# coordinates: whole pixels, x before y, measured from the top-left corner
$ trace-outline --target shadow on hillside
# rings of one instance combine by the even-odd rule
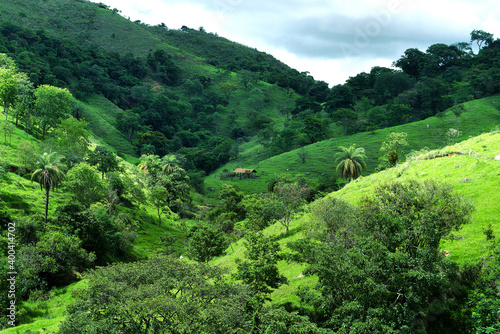
[[[277,241],[278,240],[285,239],[294,235],[302,231],[300,227],[294,227],[289,229],[289,233],[287,235],[285,227],[281,227],[283,228],[283,232],[282,232],[276,236]]]
[[[0,200],[6,203],[8,203],[9,208],[15,209],[29,211],[31,207],[29,203],[25,202],[21,196],[15,194],[9,193],[4,193],[0,194]]]

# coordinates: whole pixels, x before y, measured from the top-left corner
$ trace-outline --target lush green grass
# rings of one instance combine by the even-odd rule
[[[13,120],[10,116],[7,121],[6,121],[4,117],[0,117],[0,162],[5,162],[13,165],[18,166],[22,164],[22,160],[17,151],[17,148],[20,142],[27,141],[32,142],[36,147],[40,147],[40,141],[25,132],[19,123],[19,127],[13,127],[13,131],[11,135],[5,136],[3,129],[3,124],[6,122],[9,122],[13,124]]]
[[[369,132],[359,133],[352,136],[333,138],[304,147],[308,154],[306,162],[302,163],[298,155],[299,150],[291,151],[259,162],[254,157],[264,152],[264,147],[254,144],[241,147],[246,150],[241,153],[240,158],[225,165],[206,178],[205,183],[208,189],[215,189],[208,194],[217,193],[223,183],[230,182],[246,193],[263,192],[267,191],[266,184],[275,176],[281,174],[303,174],[317,182],[323,177],[335,172],[335,154],[339,146],[347,147],[354,143],[366,150],[368,170],[363,174],[368,175],[374,173],[379,163],[378,158],[382,155],[380,148],[382,143],[390,132],[406,132],[408,136],[409,147],[404,151],[419,150],[424,148],[435,149],[447,144],[446,131],[455,127],[456,120],[451,111],[447,111],[443,120],[433,117],[424,120],[395,127],[377,130],[373,133]],[[466,111],[458,118],[458,127],[462,134],[458,139],[458,142],[491,130],[496,126],[500,126],[500,111],[495,107],[500,105],[500,96],[495,96],[466,103]],[[252,168],[257,170],[258,179],[244,180],[236,179],[232,181],[221,180],[217,177],[223,169],[233,170],[237,167]],[[400,153],[400,160],[404,160],[404,155]]]
[[[135,218],[140,224],[140,228],[138,232],[138,237],[135,241],[133,251],[137,258],[146,258],[158,254],[169,254],[173,253],[182,254],[186,243],[188,230],[197,223],[193,221],[178,220],[173,216],[168,218],[167,215],[162,215],[162,222],[160,226],[157,214],[153,208],[149,207],[143,207],[143,210],[135,214]],[[171,238],[168,244],[164,243],[166,235]]]
[[[50,292],[45,300],[27,301],[22,303],[16,314],[16,327],[3,330],[0,333],[11,334],[21,334],[31,331],[39,333],[54,333],[59,327],[60,323],[66,316],[67,307],[75,301],[72,292],[76,289],[83,288],[87,282],[84,279],[62,288],[54,289]]]
[[[332,194],[332,196],[340,197],[354,204],[358,203],[362,197],[373,192],[374,187],[390,180],[425,179],[437,179],[452,185],[457,193],[474,205],[475,210],[472,216],[472,223],[463,227],[460,231],[453,233],[453,238],[446,240],[442,243],[442,248],[450,252],[450,258],[460,263],[473,262],[485,256],[489,251],[485,235],[483,231],[490,224],[495,235],[500,236],[500,226],[497,221],[500,216],[500,161],[495,161],[494,157],[500,155],[500,134],[496,132],[490,132],[452,146],[424,154],[418,159],[412,159],[391,169],[359,179],[338,192]],[[452,152],[460,152],[462,155],[441,157],[430,159],[431,157],[445,155]]]
[[[106,143],[122,155],[135,156],[136,153],[134,145],[130,143],[122,133],[115,128],[117,114],[122,110],[103,97],[98,95],[94,95],[88,98],[83,114],[84,118],[89,124],[95,136],[96,136]]]
[[[22,177],[13,173],[8,173],[7,178],[0,181],[1,190],[0,193],[0,201],[4,203],[4,205],[2,209],[17,217],[38,215],[43,216],[45,207],[45,191],[40,190],[40,185],[36,182],[32,182],[29,180],[29,176]],[[50,192],[50,196],[49,217],[53,217],[55,209],[58,205],[63,205],[67,203],[67,197],[61,190],[57,189]]]

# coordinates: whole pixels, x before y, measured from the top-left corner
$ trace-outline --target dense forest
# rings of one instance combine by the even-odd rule
[[[500,59],[500,40],[485,31],[473,30],[467,42],[431,45],[424,51],[411,47],[389,67],[373,67],[369,73],[360,73],[333,87],[287,66],[272,56],[197,28],[169,29],[164,23],[154,26],[122,17],[119,10],[84,0],[16,0],[0,5],[0,185],[0,244],[3,251],[0,286],[1,328],[12,334],[19,325],[22,333],[495,333],[500,330],[499,249],[496,241],[498,204],[476,194],[490,188],[490,197],[498,194]],[[449,156],[461,159],[450,165],[421,170],[408,164]],[[267,174],[261,172],[268,164],[287,165],[292,154],[305,173],[288,173],[277,167]],[[442,247],[455,241],[475,257],[461,262]],[[326,157],[328,168],[317,174],[308,172],[318,163],[317,154]],[[477,170],[477,177],[452,179],[453,170],[469,170]],[[460,230],[474,225],[474,242],[468,242]],[[371,184],[354,202],[348,197],[364,184]],[[412,125],[432,130],[433,138],[428,139]],[[468,142],[466,136],[475,137],[479,130],[489,136]],[[257,167],[233,171],[233,167],[244,163]],[[265,191],[255,189],[256,182],[265,182]],[[470,43],[477,43],[479,51],[474,55]],[[431,170],[445,173],[425,178]],[[56,308],[51,303],[63,295]],[[376,147],[377,154],[363,148]],[[39,319],[53,321],[45,326]],[[476,189],[462,189],[471,183]]]

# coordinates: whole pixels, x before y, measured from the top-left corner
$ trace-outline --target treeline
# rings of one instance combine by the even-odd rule
[[[133,93],[143,87],[143,79],[148,75],[163,84],[170,85],[176,85],[180,77],[180,70],[173,62],[170,55],[163,51],[151,52],[145,59],[136,57],[131,54],[121,55],[117,53],[103,51],[90,45],[82,45],[70,40],[50,36],[42,28],[36,31],[7,22],[3,22],[0,26],[0,52],[5,53],[15,61],[21,71],[26,73],[36,87],[43,84],[47,84],[63,88],[68,88],[77,99],[85,100],[90,94],[101,94],[123,109],[127,109],[137,105],[137,94]]]
[[[379,67],[373,67],[369,74],[364,72],[348,79],[345,84],[334,86],[330,91],[325,87],[311,91],[305,96],[297,101],[297,106],[292,113],[298,115],[306,111],[317,113],[324,110],[332,120],[341,124],[346,134],[397,125],[423,119],[437,114],[455,105],[477,98],[493,95],[500,91],[498,80],[500,73],[498,57],[500,50],[500,40],[494,40],[491,34],[474,31],[471,35],[471,42],[482,38],[481,49],[477,55],[473,54],[470,43],[458,43],[454,45],[436,44],[429,46],[425,52],[415,49],[408,49],[393,65],[401,70]]]
[[[257,134],[271,155],[278,154],[334,136],[346,135],[399,125],[424,119],[431,116],[443,116],[443,111],[454,106],[459,110],[461,103],[499,93],[500,65],[499,61],[500,49],[500,40],[494,40],[491,34],[476,30],[471,33],[471,43],[463,42],[452,45],[436,44],[429,46],[425,52],[413,48],[408,50],[392,64],[395,68],[373,67],[369,73],[364,72],[349,78],[344,84],[336,85],[330,89],[326,83],[315,80],[302,95],[295,99],[294,107],[281,109],[286,118],[285,127],[279,130],[273,128],[271,122],[263,122],[264,128]],[[479,52],[474,54],[471,47],[473,41],[478,44]],[[289,87],[278,80],[274,82],[283,87]]]

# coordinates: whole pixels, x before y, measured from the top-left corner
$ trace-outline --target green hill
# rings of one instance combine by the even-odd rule
[[[213,135],[230,138],[230,132],[235,126],[248,127],[249,119],[260,113],[276,121],[276,128],[280,127],[283,121],[279,116],[278,107],[287,97],[288,90],[258,80],[267,80],[263,73],[298,73],[269,55],[209,33],[192,29],[170,30],[163,26],[151,26],[124,18],[115,10],[87,1],[43,1],[34,0],[0,3],[0,50],[16,61],[20,71],[26,73],[35,86],[46,84],[67,88],[87,106],[82,115],[90,124],[95,134],[121,154],[140,156],[141,134],[153,131],[161,132],[169,142],[168,147],[161,147],[156,143],[145,143],[156,145],[157,153],[176,151],[183,147],[191,148],[193,144],[186,144],[181,137],[175,138],[177,132],[187,131],[193,133],[208,131]],[[120,111],[130,124],[130,117],[140,116],[133,134],[125,141],[125,134],[128,130],[118,125],[117,115]],[[177,115],[171,115],[175,122],[158,122],[158,116],[166,118],[164,114],[173,111],[160,102],[160,97],[165,98],[180,108]],[[210,172],[212,161],[205,161],[197,168]],[[248,73],[249,79],[244,81],[239,71],[251,69]],[[257,131],[249,128],[244,135],[251,136]],[[259,109],[249,115],[251,109]],[[208,148],[198,145],[203,151]]]
[[[295,175],[300,174],[306,175],[318,184],[326,177],[332,175],[337,175],[335,168],[335,154],[340,146],[347,147],[354,143],[359,147],[365,148],[367,157],[367,171],[364,175],[373,174],[380,162],[379,158],[382,154],[380,148],[382,143],[390,132],[407,132],[409,145],[404,152],[438,149],[447,143],[446,130],[456,127],[454,123],[458,122],[458,127],[462,134],[457,140],[462,141],[500,126],[500,96],[496,95],[488,98],[471,101],[464,104],[466,111],[457,119],[451,111],[447,111],[444,118],[433,117],[420,121],[370,132],[359,133],[351,136],[344,136],[336,137],[306,146],[307,157],[304,164],[298,154],[303,149],[298,149],[266,159],[266,149],[260,144],[248,145],[247,149],[243,151],[237,161],[231,162],[220,168],[206,179],[205,183],[209,189],[213,189],[212,194],[216,193],[222,184],[229,182],[246,193],[259,192],[266,192],[268,182],[278,175],[283,174]],[[236,178],[230,181],[220,179],[220,174],[226,169],[231,171],[239,167],[256,169],[258,178],[254,179],[240,180]]]
[[[296,71],[267,54],[207,32],[186,27],[173,31],[164,24],[154,26],[122,17],[119,10],[85,0],[14,0],[0,2],[0,59],[0,109],[4,111],[0,120],[0,246],[7,251],[9,238],[6,227],[15,222],[19,231],[18,258],[20,267],[29,268],[20,275],[19,321],[25,324],[4,332],[54,331],[67,314],[67,306],[74,302],[71,291],[86,287],[84,269],[144,259],[157,255],[170,255],[194,262],[193,241],[198,232],[213,229],[210,241],[223,240],[231,246],[208,264],[226,267],[233,273],[245,252],[246,211],[258,193],[268,193],[268,184],[278,176],[305,176],[317,197],[340,198],[356,206],[377,187],[391,181],[434,180],[452,185],[455,193],[474,206],[471,223],[441,239],[439,250],[471,282],[459,293],[465,297],[471,290],[483,260],[492,255],[492,245],[499,231],[500,126],[500,40],[490,40],[477,55],[441,43],[408,59],[411,49],[395,63],[401,70],[378,67],[331,88],[307,74]],[[298,286],[314,286],[319,276],[305,276],[307,263],[280,261],[279,270],[290,282],[273,291],[269,305],[282,305],[312,316],[311,320],[321,324],[321,316],[308,306],[299,305]],[[58,189],[50,188],[48,218],[42,214],[46,205],[44,187],[31,181],[36,155],[56,149],[65,151],[63,169],[67,176]],[[339,146],[348,147],[354,144],[365,149],[368,168],[362,177],[348,184],[336,173],[335,156]],[[304,240],[311,227],[313,202],[293,218],[288,235],[279,222],[264,229],[264,236],[275,236],[285,253],[291,253],[290,242]],[[36,89],[45,85],[69,89],[75,99],[63,106],[67,113],[54,120],[45,137],[46,106],[37,105]],[[379,171],[382,144],[391,132],[405,132],[410,146],[405,147],[396,166]],[[226,178],[237,167],[256,169],[257,178]],[[90,124],[79,138],[68,135],[79,126],[81,118]],[[450,302],[446,307],[462,307],[458,322],[462,324],[472,311]],[[70,145],[88,136],[84,151]],[[7,288],[6,271],[0,274],[0,288]],[[450,128],[460,132],[458,138],[447,138]],[[449,59],[445,64],[437,61],[444,51]],[[8,94],[16,83],[15,100]],[[4,307],[9,302],[4,294],[0,301]],[[408,66],[419,71],[408,73]],[[17,66],[9,68],[11,58]]]
[[[440,248],[449,253],[449,258],[461,264],[472,264],[491,255],[491,249],[484,232],[491,225],[494,235],[500,235],[500,227],[496,222],[500,214],[500,195],[498,191],[500,172],[500,132],[496,130],[462,141],[464,142],[419,154],[413,155],[404,162],[395,167],[357,179],[338,191],[327,195],[343,199],[354,205],[358,205],[361,198],[372,194],[375,187],[392,181],[419,180],[432,179],[452,185],[454,192],[473,204],[472,224],[466,225],[443,241]],[[306,264],[291,264],[284,261],[279,266],[280,270],[288,279],[290,283],[279,288],[273,292],[273,303],[280,304],[298,301],[294,293],[300,285],[313,285],[317,280],[313,277],[300,277]],[[290,234],[287,236],[282,225],[277,223],[264,230],[264,234],[278,237],[280,245],[286,252],[288,243],[301,239],[309,230],[310,218],[308,213],[296,217],[290,226]],[[236,271],[235,260],[244,257],[243,239],[226,250],[227,254],[212,261],[213,264],[224,266]]]

